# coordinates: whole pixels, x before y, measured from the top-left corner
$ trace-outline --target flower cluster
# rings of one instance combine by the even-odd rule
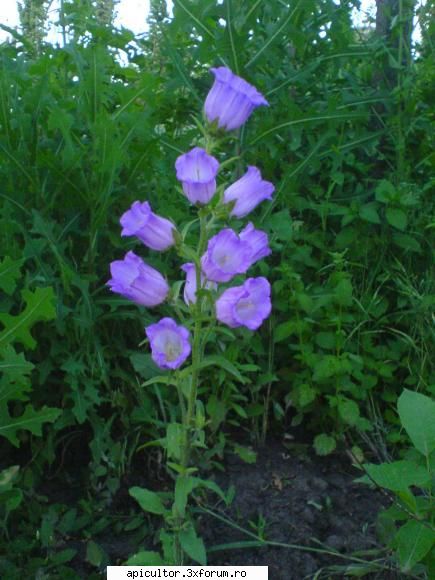
[[[215,292],[219,290],[218,284],[229,283],[235,276],[246,273],[253,264],[271,253],[266,233],[255,228],[251,222],[238,233],[228,226],[211,237],[202,256],[198,256],[198,264],[188,263],[181,266],[186,275],[184,298],[185,304],[195,309],[197,302],[197,282],[204,289]],[[240,128],[256,107],[269,104],[257,89],[225,67],[210,69],[216,78],[204,104],[205,117],[214,128],[229,131]],[[241,285],[225,289],[215,303],[215,313],[218,320],[232,328],[243,326],[251,330],[257,330],[271,312],[270,284],[264,277],[249,278]],[[111,290],[142,306],[153,307],[165,301],[169,294],[169,286],[162,274],[147,264],[130,250],[124,258],[111,263],[111,280],[107,283]],[[202,148],[194,147],[191,151],[178,157],[175,166],[177,178],[187,199],[196,206],[206,206],[216,194],[219,161]],[[171,221],[154,213],[148,202],[135,201],[121,217],[122,236],[134,236],[150,249],[164,252],[175,245],[179,248],[180,237]],[[191,353],[190,332],[171,318],[166,317],[144,329],[150,343],[153,361],[162,369],[175,369],[182,365]],[[256,208],[262,201],[271,199],[274,189],[273,183],[263,180],[259,168],[249,166],[245,174],[223,191],[219,203],[224,206],[230,217],[243,218]]]

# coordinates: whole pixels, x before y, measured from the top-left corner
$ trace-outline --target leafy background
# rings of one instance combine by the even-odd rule
[[[28,0],[22,3],[21,29],[0,46],[0,313],[0,440],[2,476],[0,494],[4,547],[8,554],[0,571],[18,566],[23,556],[31,572],[62,566],[74,557],[74,551],[56,549],[55,530],[91,536],[109,523],[92,521],[92,506],[110,504],[139,449],[162,436],[166,424],[177,416],[177,401],[171,388],[164,385],[143,389],[140,383],[157,374],[143,345],[143,325],[171,311],[168,305],[157,313],[142,310],[107,292],[108,264],[134,246],[119,237],[119,216],[135,199],[149,200],[154,209],[182,225],[191,219],[191,209],[177,190],[173,162],[199,138],[195,121],[211,82],[209,67],[224,64],[257,86],[271,105],[252,117],[229,154],[242,156],[232,179],[242,174],[247,164],[259,164],[264,175],[278,186],[273,202],[257,210],[253,222],[268,232],[274,254],[256,269],[273,283],[274,312],[270,321],[256,335],[240,332],[217,350],[244,379],[230,380],[224,369],[216,370],[201,395],[209,422],[210,448],[202,457],[202,468],[215,467],[229,447],[249,461],[256,459],[243,442],[264,443],[266,437],[296,432],[322,456],[352,442],[382,460],[398,454],[404,439],[396,409],[397,399],[404,387],[431,396],[435,394],[433,339],[433,145],[433,4],[417,8],[423,39],[414,47],[411,42],[413,1],[400,1],[400,14],[389,13],[373,27],[356,27],[351,15],[356,2],[258,0],[254,2],[177,0],[170,19],[164,2],[152,1],[148,34],[136,37],[129,30],[113,28],[113,3],[65,0],[59,18],[66,43],[54,46],[44,42],[45,2]],[[48,477],[49,481],[81,489],[75,511],[47,500],[38,490]],[[178,262],[169,254],[144,253],[148,263],[182,280]],[[98,566],[105,562],[96,543],[88,543],[88,561]]]

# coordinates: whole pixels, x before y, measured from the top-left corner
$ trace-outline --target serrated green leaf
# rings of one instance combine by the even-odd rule
[[[359,212],[360,217],[364,220],[371,223],[376,224],[380,224],[381,222],[378,212],[378,205],[375,203],[369,203],[360,207]]]
[[[166,431],[166,449],[169,459],[174,459],[181,462],[181,457],[182,449],[184,438],[185,430],[182,424],[175,423],[168,423]]]
[[[317,454],[321,456],[327,455],[333,452],[336,447],[336,442],[335,438],[326,434],[320,434],[315,437],[314,442],[314,447]]]
[[[21,275],[20,269],[23,262],[23,260],[13,260],[9,257],[5,257],[0,263],[0,287],[7,295],[12,295],[15,290],[17,281]]]
[[[0,334],[0,347],[3,347],[14,342],[19,342],[28,348],[35,348],[36,342],[30,333],[30,330],[34,324],[40,321],[46,321],[54,319],[56,315],[54,304],[54,295],[53,288],[38,288],[34,291],[26,289],[22,291],[22,296],[26,303],[25,309],[19,315],[0,314],[0,322],[5,328]]]
[[[388,223],[394,227],[402,231],[406,229],[407,225],[407,215],[402,209],[389,207],[386,210],[386,215]]]
[[[389,463],[384,463],[379,465],[369,464],[363,466],[371,478],[380,486],[395,492],[403,491],[407,492],[409,487],[414,485],[420,487],[425,485],[430,482],[430,475],[424,467],[406,460],[402,460]]]
[[[13,445],[18,447],[19,443],[17,433],[21,430],[31,431],[34,435],[41,436],[43,423],[53,422],[58,418],[61,413],[61,409],[52,408],[44,406],[41,410],[36,410],[30,405],[26,406],[24,413],[20,416],[16,417],[10,417],[7,406],[7,404],[0,405],[0,436],[6,437]]]
[[[142,509],[147,512],[159,515],[165,514],[167,510],[164,505],[162,500],[156,492],[153,492],[144,488],[136,487],[136,486],[129,489],[129,493],[139,504]]]
[[[197,535],[193,525],[190,525],[187,530],[183,530],[179,533],[179,537],[180,543],[182,548],[191,559],[200,564],[205,566],[207,560],[206,556],[206,552],[203,540]]]
[[[340,399],[338,403],[338,410],[341,417],[346,423],[350,425],[354,425],[357,423],[360,416],[359,412],[359,408],[357,404],[353,401],[348,399]]]
[[[11,345],[8,345],[0,350],[0,373],[3,373],[7,377],[9,381],[14,381],[18,380],[21,381],[24,377],[28,377],[35,366],[26,360],[23,353],[17,353]],[[2,397],[0,393],[0,402]]]

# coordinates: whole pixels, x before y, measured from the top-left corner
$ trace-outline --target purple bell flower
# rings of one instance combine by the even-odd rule
[[[238,180],[227,188],[224,192],[224,203],[235,202],[233,209],[231,211],[230,215],[238,218],[242,218],[248,214],[260,203],[266,199],[270,200],[275,189],[274,185],[270,182],[263,180],[259,169],[253,166],[249,166],[247,172]]]
[[[236,75],[227,67],[210,68],[215,77],[214,83],[207,96],[204,107],[205,113],[207,118],[211,123],[217,121],[218,127],[230,131],[238,128],[243,125],[256,107],[261,106],[268,106],[268,102],[260,92],[253,86],[243,79]]]
[[[196,269],[194,263],[187,263],[181,266],[181,268],[186,274],[186,280],[184,288],[184,300],[187,305],[196,303],[196,291],[197,287],[196,274]],[[201,287],[208,289],[216,289],[217,285],[213,282],[205,281],[205,278],[203,274],[201,274]]]
[[[266,233],[260,230],[255,229],[251,221],[239,234],[240,239],[249,246],[251,251],[249,267],[259,260],[271,254],[271,250],[268,244],[268,237]]]
[[[178,157],[175,165],[177,178],[182,184],[184,193],[192,204],[207,204],[213,196],[216,190],[216,177],[219,167],[219,162],[202,148],[196,147],[189,152]]]
[[[159,272],[145,263],[142,259],[130,250],[123,259],[111,263],[110,268],[112,277],[107,284],[113,292],[117,293],[128,299],[140,305],[148,307],[156,306],[164,301],[168,295],[169,289],[167,282]]]
[[[162,369],[176,369],[180,367],[191,353],[190,338],[190,333],[185,327],[176,324],[174,320],[166,316],[158,322],[145,328],[146,335],[150,342],[152,360]]]
[[[232,229],[227,228],[222,230],[209,240],[207,250],[201,259],[201,267],[207,279],[216,282],[228,282],[237,274],[245,273],[252,263],[252,256],[253,250],[248,242],[242,241],[240,238]]]
[[[216,315],[218,320],[232,328],[244,326],[251,330],[255,330],[259,328],[264,320],[268,318],[271,312],[271,288],[269,283],[266,278],[262,277],[247,279],[242,286],[235,287],[227,289],[216,302]]]
[[[153,213],[148,202],[142,203],[136,200],[129,210],[124,213],[120,219],[120,222],[123,228],[120,236],[135,236],[140,240],[148,247],[154,250],[161,251],[166,250],[175,243],[174,237],[175,227],[170,221]]]

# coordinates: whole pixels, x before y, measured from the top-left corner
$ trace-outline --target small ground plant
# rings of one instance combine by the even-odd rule
[[[365,463],[364,468],[367,473],[360,481],[378,486],[394,494],[395,500],[393,505],[379,514],[379,529],[383,540],[393,551],[403,574],[425,574],[428,579],[435,576],[435,516],[434,512],[435,474],[435,403],[430,397],[406,389],[398,399],[398,412],[402,426],[408,435],[413,446],[405,452],[403,459],[378,465]]]

